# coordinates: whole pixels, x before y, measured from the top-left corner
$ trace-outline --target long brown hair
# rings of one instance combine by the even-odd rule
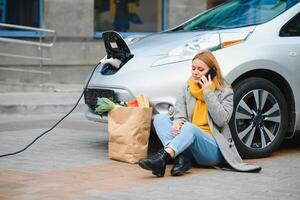
[[[218,90],[222,90],[226,87],[231,87],[225,81],[222,75],[220,67],[216,59],[213,54],[209,51],[207,49],[196,54],[192,60],[193,62],[195,59],[199,59],[202,61],[210,68],[211,68],[216,71],[216,76],[213,80]]]

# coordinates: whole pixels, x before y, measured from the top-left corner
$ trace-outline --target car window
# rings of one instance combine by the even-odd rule
[[[299,12],[296,16],[291,19],[288,23],[283,26],[281,30],[279,35],[282,37],[291,37],[300,36],[300,14]]]
[[[223,4],[204,13],[196,17],[171,31],[185,31],[202,30],[223,29],[234,28],[255,25],[267,22],[279,15],[285,11],[299,2],[299,0],[233,0]]]

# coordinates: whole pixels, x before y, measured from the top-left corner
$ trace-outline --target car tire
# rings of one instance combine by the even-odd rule
[[[237,148],[242,157],[247,158],[259,158],[268,156],[278,148],[284,138],[287,131],[288,117],[286,101],[281,91],[271,82],[262,78],[248,78],[233,86],[234,92],[234,108],[230,123],[231,132]]]

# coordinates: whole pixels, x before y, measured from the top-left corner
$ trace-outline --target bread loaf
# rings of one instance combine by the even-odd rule
[[[141,107],[149,108],[150,104],[149,106],[149,101],[147,97],[143,95],[139,95],[137,98],[138,106]]]

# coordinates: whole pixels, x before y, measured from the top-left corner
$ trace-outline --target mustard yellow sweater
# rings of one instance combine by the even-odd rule
[[[203,130],[210,135],[212,134],[208,124],[208,118],[207,113],[208,113],[206,104],[203,97],[203,91],[200,86],[199,83],[194,82],[191,78],[189,81],[189,86],[191,94],[196,98],[196,101],[193,115],[192,119],[192,123],[194,124]],[[214,82],[212,82],[212,90],[214,91],[216,87],[215,86]]]

